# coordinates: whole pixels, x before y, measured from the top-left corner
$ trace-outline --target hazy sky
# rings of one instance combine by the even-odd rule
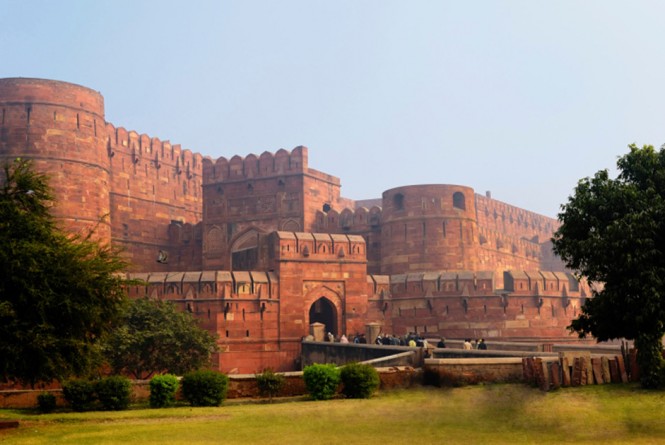
[[[213,158],[290,149],[300,144],[309,147],[309,166],[341,178],[343,196],[354,199],[379,198],[384,190],[403,185],[432,183],[468,185],[480,193],[491,190],[493,198],[553,217],[581,178],[614,165],[629,143],[660,145],[665,142],[665,1],[388,1],[280,1],[0,0],[0,77],[34,77],[62,80],[86,86],[103,93],[109,123],[175,143]]]

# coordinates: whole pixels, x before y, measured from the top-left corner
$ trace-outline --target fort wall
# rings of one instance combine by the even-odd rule
[[[335,335],[364,332],[369,324],[398,335],[414,332],[455,338],[474,337],[517,339],[531,337],[562,339],[568,336],[566,328],[591,292],[565,271],[552,252],[550,238],[557,225],[555,220],[479,195],[469,187],[454,185],[413,185],[386,190],[380,200],[355,201],[340,196],[340,179],[309,167],[307,147],[213,160],[177,145],[105,122],[103,97],[93,90],[64,82],[36,79],[0,79],[0,161],[19,157],[32,159],[39,170],[49,174],[57,200],[53,213],[67,230],[83,231],[95,228],[98,239],[122,249],[132,265],[130,273],[148,285],[131,289],[131,296],[171,300],[200,319],[203,327],[217,333],[222,351],[216,359],[221,370],[228,372],[253,372],[268,367],[282,371],[298,368],[301,341],[313,323],[321,323]]]
[[[170,229],[171,223],[195,225],[202,219],[202,156],[154,138],[105,123],[103,98],[99,93],[84,87],[64,82],[39,79],[0,79],[0,159],[9,160],[18,157],[31,159],[38,170],[48,174],[57,201],[53,213],[69,231],[86,233],[92,229],[98,239],[121,248],[135,271],[157,267],[165,269],[201,268],[200,249],[193,245],[201,239],[200,232],[186,227],[181,230]],[[160,264],[156,262],[160,250],[172,253],[173,262]]]
[[[0,161],[10,161],[18,157],[32,160],[37,169],[48,173],[57,202],[53,209],[54,216],[71,231],[85,233],[94,228],[96,238],[105,243],[111,242],[110,212],[110,165],[104,148],[104,101],[100,93],[78,85],[62,82],[23,78],[0,79]]]
[[[338,178],[310,169],[307,164],[308,150],[305,146],[294,147],[291,152],[281,149],[274,154],[265,152],[258,157],[252,154],[245,157],[235,156],[229,160],[221,158],[214,162],[206,162],[204,166],[204,177],[203,198],[205,210],[204,227],[203,263],[205,268],[252,268],[258,264],[252,254],[245,255],[237,254],[235,267],[233,254],[257,247],[250,238],[276,230],[289,231],[313,231],[316,211],[328,206],[346,205],[349,201],[339,197],[340,183]]]
[[[113,212],[111,218],[113,242],[124,250],[127,257],[139,270],[147,265],[165,270],[201,268],[201,259],[193,255],[201,249],[193,249],[189,255],[183,253],[182,249],[195,242],[198,234],[191,228],[202,220],[202,181],[203,157],[177,145],[118,127],[106,124],[106,150],[110,162],[112,178],[110,201]],[[160,250],[169,253],[169,263],[156,262]],[[199,242],[202,236],[198,233]]]
[[[439,270],[477,270],[477,260],[478,232],[476,220],[474,194],[472,188],[452,185],[419,185],[394,188],[383,193],[382,231],[381,246],[381,274],[393,274],[414,271]]]

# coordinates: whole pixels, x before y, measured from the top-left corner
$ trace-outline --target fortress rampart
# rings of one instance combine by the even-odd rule
[[[97,238],[108,243],[111,238],[109,193],[111,185],[110,165],[104,149],[104,101],[100,94],[82,86],[61,82],[32,79],[12,78],[0,80],[0,161],[10,161],[18,157],[31,159],[37,168],[48,172],[51,185],[61,203],[54,208],[54,215],[70,230],[84,233],[94,227]]]
[[[189,249],[190,255],[180,253],[182,246],[171,246],[170,222],[196,224],[202,219],[202,156],[155,138],[106,123],[103,98],[99,93],[82,86],[51,80],[17,78],[0,80],[0,159],[10,161],[17,157],[32,159],[37,169],[47,173],[58,201],[53,214],[71,231],[94,230],[98,240],[123,248],[126,256],[137,269],[154,264],[160,250],[174,252],[174,258],[185,257],[180,267],[200,268],[200,249]]]
[[[179,232],[187,232],[191,229],[179,227],[200,223],[202,219],[202,179],[203,157],[177,145],[118,127],[106,124],[106,152],[111,167],[112,181],[110,204],[113,211],[111,220],[112,224],[113,242],[125,250],[130,261],[135,265],[154,264],[160,250],[170,252],[173,264],[178,264],[180,269],[201,268],[200,256],[193,255],[201,249],[195,249],[188,254],[184,253],[182,244],[172,244],[175,240],[187,242],[186,233],[181,237]]]
[[[591,292],[565,271],[552,252],[550,238],[557,225],[557,221],[475,193],[469,186],[440,184],[403,186],[384,191],[382,198],[356,202],[341,196],[340,179],[309,167],[307,146],[213,160],[175,144],[105,122],[103,97],[93,90],[66,82],[20,78],[0,80],[0,162],[20,157],[33,160],[37,169],[48,174],[57,199],[53,212],[66,230],[80,231],[94,228],[98,240],[122,248],[131,265],[130,276],[143,279],[148,286],[130,289],[131,295],[171,300],[198,317],[204,327],[220,335],[219,369],[229,372],[253,372],[269,367],[282,371],[297,368],[301,338],[308,334],[311,323],[321,323],[335,335],[363,332],[370,324],[397,335],[413,332],[457,338],[523,339],[530,337],[571,340],[566,328]]]

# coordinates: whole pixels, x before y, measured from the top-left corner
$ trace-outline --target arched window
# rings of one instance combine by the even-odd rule
[[[404,208],[404,195],[400,193],[397,193],[393,198],[393,203],[395,210],[403,210]]]
[[[455,192],[453,195],[453,207],[459,209],[466,210],[464,193],[459,192]]]

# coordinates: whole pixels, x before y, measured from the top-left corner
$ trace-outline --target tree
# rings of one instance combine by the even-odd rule
[[[53,203],[53,196],[46,177],[35,172],[30,161],[18,159],[3,166],[0,176],[0,379],[34,385],[39,382],[49,381],[87,373],[94,367],[100,339],[111,327],[119,315],[126,297],[123,288],[125,281],[118,273],[126,266],[113,249],[91,241],[89,236],[66,234],[58,229],[48,209]]]
[[[558,216],[562,224],[555,234],[553,240],[555,252],[565,261],[566,265],[594,284],[592,298],[586,300],[579,317],[569,327],[583,337],[590,333],[599,341],[621,338],[633,339],[638,352],[642,386],[650,388],[659,386],[662,381],[662,338],[665,332],[665,149],[656,150],[651,146],[638,147],[633,144],[629,146],[630,152],[617,160],[618,176],[612,180],[606,170],[598,171],[593,178],[582,179]]]
[[[137,378],[148,378],[156,372],[167,372],[172,374],[181,375],[209,364],[212,353],[217,351],[216,338],[207,331],[199,327],[196,320],[190,313],[179,311],[172,302],[143,298],[132,300],[123,316],[121,325],[106,339],[104,349],[105,356],[115,373],[131,373]]]

